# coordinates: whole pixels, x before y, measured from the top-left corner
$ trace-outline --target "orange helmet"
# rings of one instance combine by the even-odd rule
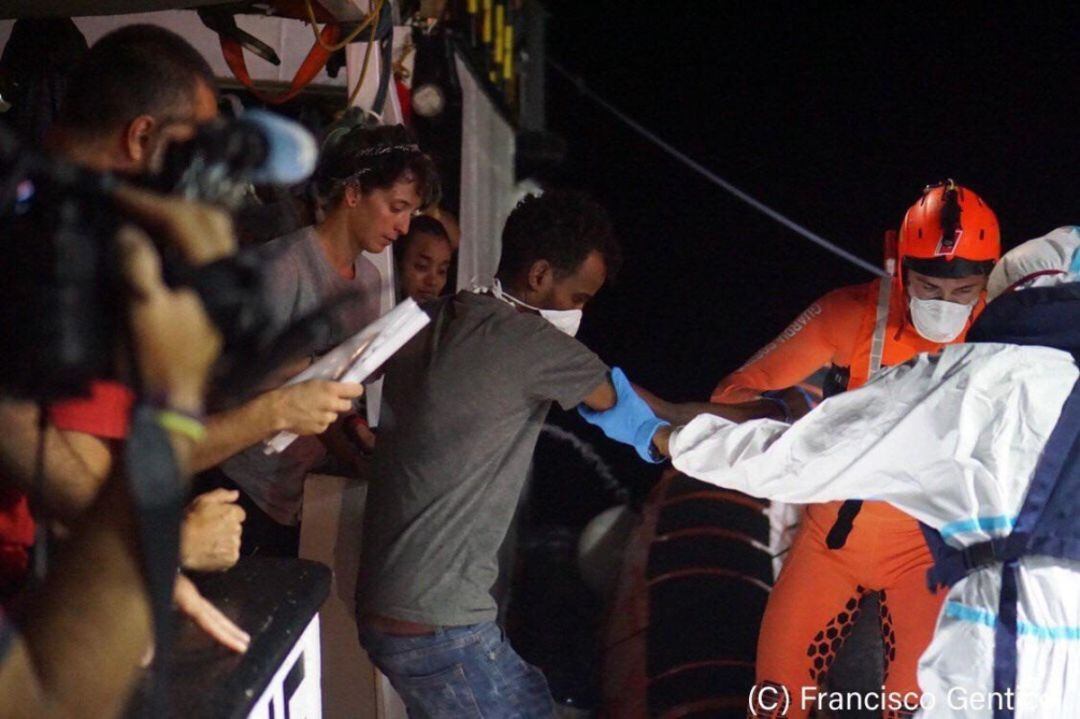
[[[942,277],[954,277],[988,273],[1001,254],[999,225],[995,213],[975,192],[950,180],[926,187],[920,199],[908,209],[901,224],[898,242],[898,254],[901,264],[924,274]]]

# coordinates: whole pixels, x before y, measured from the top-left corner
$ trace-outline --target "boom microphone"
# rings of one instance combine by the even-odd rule
[[[189,140],[170,145],[166,150],[161,170],[148,182],[157,191],[194,200],[223,205],[235,209],[239,204],[249,184],[291,185],[306,179],[315,168],[318,151],[314,138],[302,125],[283,117],[263,110],[250,110],[234,121],[214,121],[199,128],[195,136]]]
[[[267,149],[263,163],[253,171],[251,181],[255,184],[292,185],[305,180],[314,171],[318,156],[318,146],[313,136],[299,123],[263,110],[250,110],[239,118],[238,123],[251,125],[262,133],[267,143]]]

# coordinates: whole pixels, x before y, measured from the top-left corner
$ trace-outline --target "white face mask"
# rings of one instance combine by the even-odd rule
[[[498,279],[494,279],[490,291],[495,297],[508,303],[536,311],[557,329],[574,338],[579,328],[583,314],[582,309],[564,310],[557,310],[541,309],[528,304],[504,292]],[[482,288],[474,288],[474,291],[482,291]]]
[[[966,326],[974,306],[973,304],[962,304],[938,299],[924,300],[911,296],[909,305],[914,326],[919,334],[930,341],[938,343],[948,343],[955,339],[962,333]]]
[[[557,329],[572,337],[576,336],[578,330],[583,316],[582,309],[564,310],[547,310],[539,309],[540,314]]]

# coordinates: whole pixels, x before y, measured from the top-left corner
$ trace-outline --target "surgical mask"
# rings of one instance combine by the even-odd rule
[[[964,331],[973,309],[974,304],[962,304],[938,299],[924,300],[911,296],[909,305],[914,326],[919,334],[930,341],[938,343],[947,343],[953,341]]]
[[[582,309],[564,310],[556,310],[542,309],[528,304],[504,292],[498,279],[494,279],[490,290],[493,296],[510,304],[526,308],[537,312],[557,329],[574,338],[579,328],[583,314]],[[482,291],[488,288],[478,288],[474,286],[473,292]]]
[[[576,336],[578,330],[583,316],[582,309],[564,310],[546,310],[540,309],[539,312],[542,316],[557,329],[572,337]]]

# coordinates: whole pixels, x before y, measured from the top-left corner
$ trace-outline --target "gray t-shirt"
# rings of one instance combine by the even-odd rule
[[[356,298],[341,305],[334,315],[337,321],[336,331],[319,340],[318,353],[326,352],[379,317],[380,278],[377,268],[361,255],[354,261],[355,279],[347,279],[340,276],[329,262],[313,227],[307,227],[267,243],[262,251],[267,259],[265,291],[274,331],[279,331],[321,306],[328,300],[345,293],[357,293]],[[325,448],[316,436],[299,437],[281,454],[265,455],[262,441],[222,463],[222,470],[252,497],[257,505],[280,523],[294,526],[299,520],[304,476],[325,457]]]
[[[606,379],[608,368],[593,352],[537,315],[523,313],[491,296],[462,292],[425,306],[433,321],[389,361],[386,371],[374,479],[368,490],[358,591],[360,611],[431,625],[458,626],[493,620],[497,609],[490,591],[498,575],[498,552],[516,508],[542,424],[552,401],[567,409],[574,407]]]

